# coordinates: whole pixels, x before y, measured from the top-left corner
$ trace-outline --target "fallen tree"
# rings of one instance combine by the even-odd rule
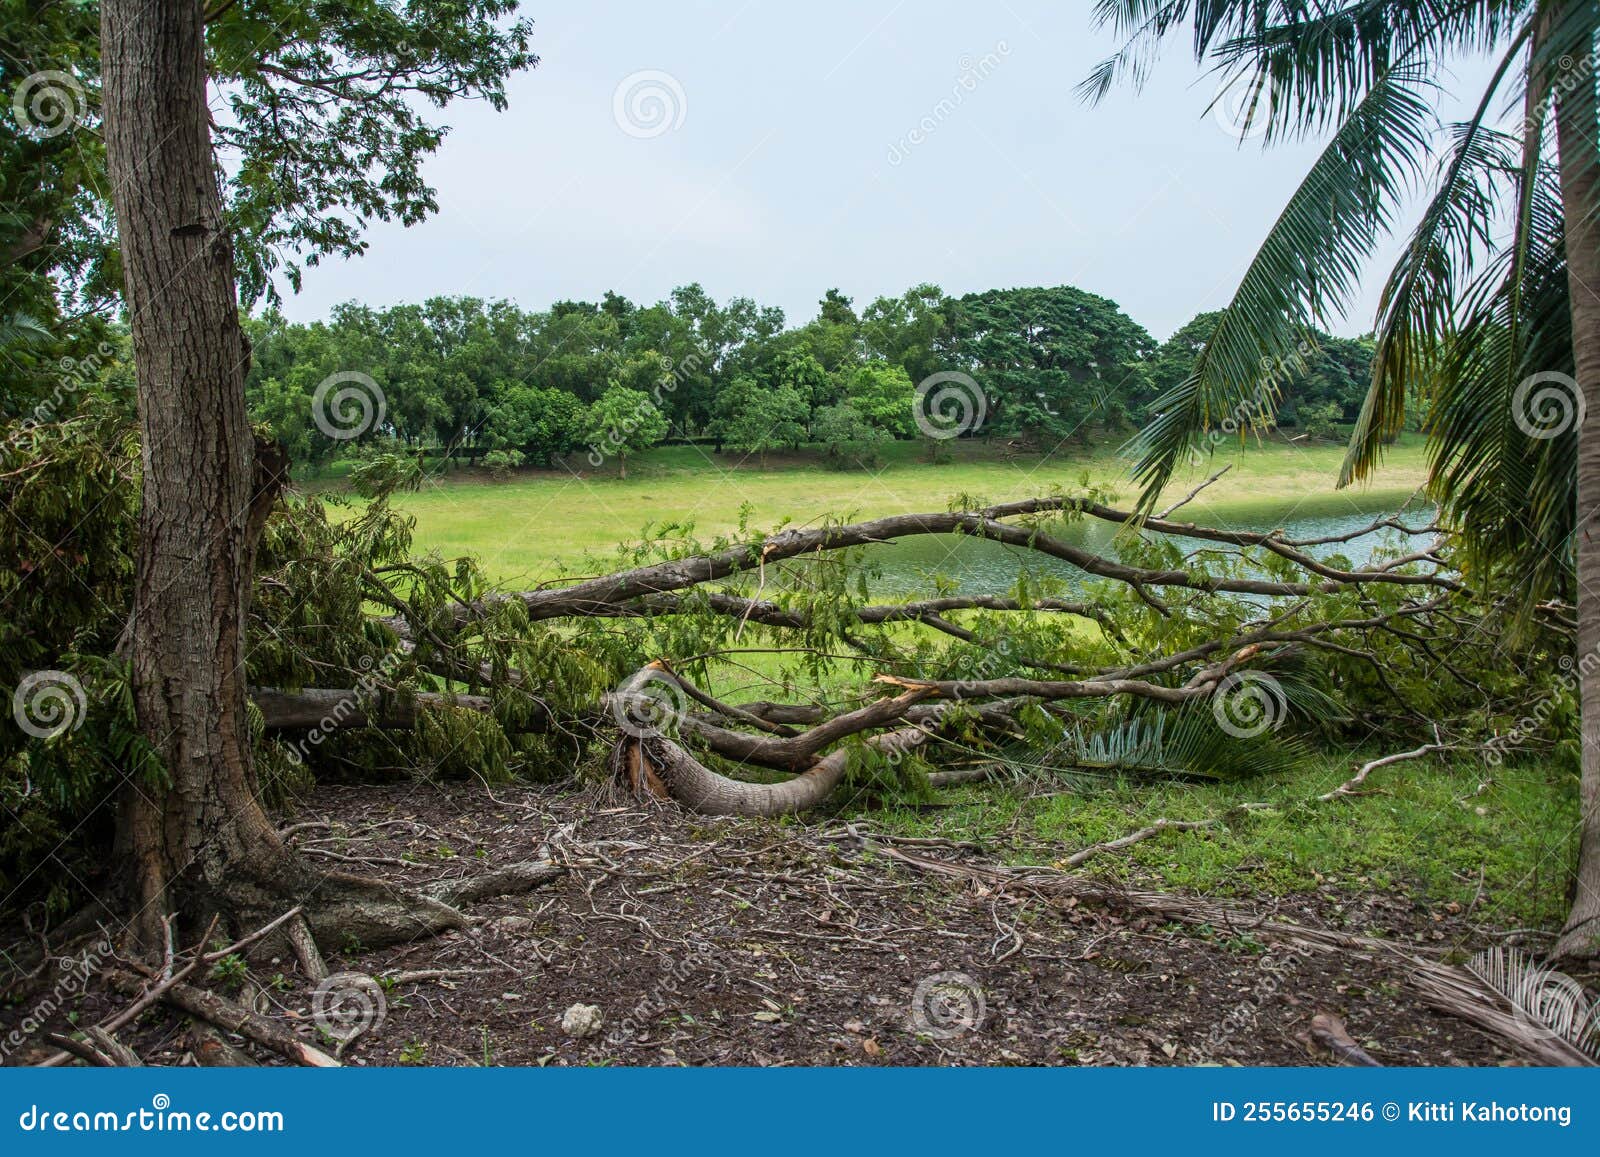
[[[255,698],[268,729],[411,728],[430,712],[481,715],[514,735],[583,732],[611,743],[610,774],[629,792],[670,799],[699,811],[746,815],[794,814],[820,806],[862,765],[923,766],[933,746],[987,747],[1022,738],[1056,749],[1078,729],[1116,730],[1163,713],[1237,743],[1239,759],[1274,744],[1292,714],[1313,729],[1339,710],[1328,696],[1298,685],[1308,654],[1356,667],[1414,724],[1428,718],[1393,685],[1396,654],[1433,666],[1456,693],[1481,697],[1485,689],[1465,672],[1461,647],[1489,648],[1472,630],[1495,605],[1465,588],[1450,566],[1446,531],[1385,516],[1344,532],[1309,539],[1136,517],[1091,495],[1061,495],[938,513],[910,514],[756,536],[534,591],[421,598],[416,568],[395,583],[365,566],[366,598],[391,610],[378,621],[419,676],[443,681],[452,691],[324,689],[258,691]],[[1000,544],[1025,572],[1031,558],[1066,564],[1076,584],[1037,577],[1010,595],[944,593],[886,603],[847,590],[849,574],[872,567],[870,553],[924,535],[955,535]],[[733,702],[689,677],[756,651],[863,673],[842,689],[800,701]],[[616,685],[587,695],[551,676],[551,652],[608,656]],[[1108,553],[1071,541],[1071,525],[1086,519],[1112,524],[1122,532]],[[1386,531],[1399,544],[1358,567],[1334,552],[1353,541]],[[908,642],[904,631],[919,628],[943,643]]]
[[[260,797],[268,801],[319,774],[552,778],[588,768],[635,792],[700,810],[750,815],[798,814],[862,795],[925,798],[933,781],[984,782],[993,767],[1043,774],[1222,776],[1287,768],[1321,738],[1364,737],[1407,739],[1438,721],[1446,744],[1488,739],[1489,721],[1533,701],[1571,641],[1569,608],[1541,607],[1528,646],[1511,653],[1486,626],[1507,610],[1500,596],[1467,588],[1451,563],[1450,533],[1428,521],[1381,517],[1333,534],[1305,538],[1176,522],[1169,512],[1142,524],[1093,489],[997,504],[962,498],[950,509],[697,541],[690,527],[650,528],[613,563],[527,591],[498,590],[471,561],[415,554],[410,523],[380,491],[358,508],[289,491],[246,530],[257,556],[246,625],[246,719]],[[368,896],[365,886],[287,848],[284,906],[303,909],[290,944],[309,959],[312,936],[355,933],[368,943],[462,924],[453,898],[398,890]],[[65,831],[98,801],[96,775],[129,757],[136,720],[104,707],[126,702],[114,662],[66,664],[97,703],[88,727],[25,746],[7,763],[26,807],[47,807],[60,793],[27,795],[29,782],[85,784],[59,813]],[[875,569],[903,543],[936,536],[951,547],[1003,552],[1018,578],[1012,589],[969,591],[935,572],[918,589],[874,583]],[[129,453],[125,432],[98,433],[79,420],[31,431],[38,456],[6,482],[20,509],[69,474],[99,478],[78,461]],[[107,612],[132,593],[107,583],[73,628],[79,649],[109,655],[123,623]],[[83,500],[109,506],[120,469]],[[60,597],[39,600],[39,625],[59,615]],[[115,552],[100,555],[113,579],[126,571]],[[242,909],[228,923],[251,927]]]

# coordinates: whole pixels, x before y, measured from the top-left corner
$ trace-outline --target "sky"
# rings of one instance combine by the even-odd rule
[[[658,4],[524,0],[541,64],[510,79],[508,111],[461,102],[435,114],[453,129],[424,171],[438,191],[439,213],[420,226],[372,225],[365,256],[309,269],[302,294],[285,293],[285,313],[297,320],[318,319],[343,300],[382,306],[445,294],[509,299],[530,310],[564,299],[598,299],[608,288],[647,304],[694,280],[720,301],[739,294],[783,308],[790,325],[810,320],[824,291],[836,286],[860,306],[927,281],[954,295],[996,287],[1067,284],[1108,297],[1160,339],[1203,310],[1223,307],[1250,257],[1315,156],[1318,143],[1241,141],[1225,107],[1209,112],[1218,78],[1197,68],[1182,37],[1173,39],[1145,88],[1119,87],[1099,106],[1086,105],[1073,90],[1118,41],[1093,27],[1091,0],[1003,0],[982,4],[815,0],[803,6],[747,2]],[[1382,281],[1382,255],[1347,315],[1329,326],[1341,335],[1369,331]],[[1470,61],[1441,88],[1470,94],[1481,69]]]

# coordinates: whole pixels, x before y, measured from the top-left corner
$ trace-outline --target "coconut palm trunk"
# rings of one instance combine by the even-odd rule
[[[1600,234],[1595,213],[1600,204],[1600,148],[1597,144],[1597,103],[1592,50],[1577,58],[1578,81],[1558,97],[1556,111],[1574,357],[1578,387],[1585,404],[1578,452],[1576,548],[1579,656],[1600,655]],[[1600,675],[1583,675],[1581,686],[1581,835],[1575,894],[1571,913],[1554,953],[1559,956],[1589,959],[1600,953]],[[1591,670],[1592,662],[1579,662],[1579,672]],[[1594,28],[1590,28],[1586,43],[1592,46]]]

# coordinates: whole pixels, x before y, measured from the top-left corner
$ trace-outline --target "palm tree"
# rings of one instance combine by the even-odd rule
[[[1327,144],[1269,232],[1188,378],[1157,402],[1134,469],[1147,510],[1203,432],[1230,418],[1271,414],[1283,374],[1270,368],[1296,365],[1306,332],[1344,314],[1366,262],[1394,227],[1403,198],[1420,189],[1426,208],[1384,287],[1378,312],[1373,376],[1340,477],[1341,486],[1368,476],[1404,425],[1408,397],[1426,402],[1431,491],[1466,542],[1468,572],[1513,578],[1529,613],[1554,595],[1576,595],[1582,716],[1581,835],[1576,900],[1555,954],[1574,958],[1600,955],[1600,245],[1595,42],[1600,10],[1598,0],[1099,0],[1095,20],[1124,34],[1125,47],[1095,70],[1080,91],[1097,101],[1120,80],[1142,81],[1168,34],[1191,34],[1196,60],[1219,73],[1219,97],[1240,100],[1244,130],[1275,139],[1328,134]],[[1432,99],[1447,61],[1487,54],[1495,66],[1470,120],[1440,125]]]

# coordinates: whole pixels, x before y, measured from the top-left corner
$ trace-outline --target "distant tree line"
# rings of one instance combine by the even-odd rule
[[[1044,449],[1102,431],[1124,432],[1144,418],[1154,397],[1187,376],[1216,316],[1202,313],[1162,344],[1109,300],[1068,286],[988,290],[956,298],[927,283],[856,310],[850,298],[829,289],[814,320],[791,329],[781,310],[738,296],[720,305],[695,283],[648,307],[610,292],[599,302],[562,301],[543,311],[525,311],[508,302],[444,297],[382,309],[347,302],[323,322],[291,323],[273,310],[245,322],[254,353],[247,388],[252,415],[272,427],[298,463],[320,464],[375,445],[466,457],[499,471],[577,456],[595,467],[615,459],[625,474],[628,456],[667,440],[691,440],[765,460],[769,453],[814,446],[840,465],[875,462],[886,442],[927,434],[918,420],[918,384],[939,373],[967,375],[982,393],[982,424],[964,432]],[[1371,341],[1319,336],[1300,365],[1290,367],[1277,420],[1319,437],[1354,419],[1370,375]],[[362,421],[329,421],[329,381],[358,377],[373,394]]]

